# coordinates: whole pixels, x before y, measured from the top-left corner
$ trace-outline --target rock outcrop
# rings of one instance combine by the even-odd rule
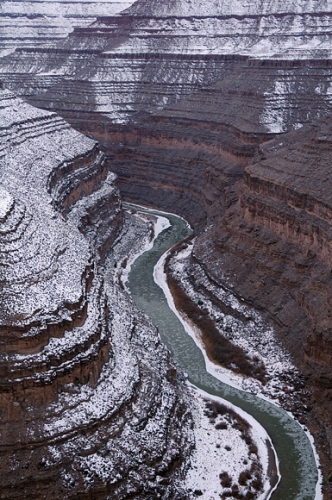
[[[166,349],[161,345],[155,330],[145,317],[138,312],[117,282],[115,262],[105,263],[106,254],[119,236],[122,224],[121,204],[114,174],[107,172],[104,154],[99,151],[95,141],[81,135],[55,114],[33,108],[7,91],[1,91],[0,188],[0,411],[0,465],[0,499],[47,498],[157,498],[186,498],[175,484],[175,478],[179,477],[191,445],[190,417],[185,405],[185,394]]]

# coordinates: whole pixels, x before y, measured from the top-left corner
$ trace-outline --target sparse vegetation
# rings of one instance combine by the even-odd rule
[[[234,371],[237,371],[251,377],[255,377],[263,383],[265,382],[265,369],[264,364],[255,362],[249,358],[241,348],[231,343],[227,338],[223,337],[215,325],[214,321],[210,318],[207,311],[195,305],[182,288],[174,277],[167,273],[168,286],[170,288],[176,308],[182,311],[198,326],[202,333],[202,338],[208,357],[214,362]],[[167,260],[164,266],[167,272]]]
[[[233,483],[230,477],[227,472],[222,472],[219,476],[222,488],[228,488],[220,495],[220,499],[233,498],[240,500],[251,500],[257,497],[257,492],[261,490],[263,486],[259,466],[257,463],[252,463],[250,471],[248,468],[240,473],[238,481],[239,484]],[[239,485],[249,489],[245,493],[241,493]]]

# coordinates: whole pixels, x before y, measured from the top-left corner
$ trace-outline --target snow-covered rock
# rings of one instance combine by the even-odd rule
[[[101,0],[95,1],[85,0],[79,1],[75,0],[69,1],[39,0],[35,1],[5,0],[0,3],[0,56],[10,53],[17,47],[29,47],[40,45],[47,47],[53,46],[58,40],[67,36],[76,26],[86,26],[92,22],[99,16],[113,15],[132,5],[132,0]]]
[[[116,254],[105,264],[106,256],[120,233],[122,225],[122,210],[114,175],[106,169],[104,157],[93,140],[77,132],[55,113],[33,108],[6,90],[0,92],[0,359],[0,424],[1,444],[0,473],[1,495],[23,499],[32,495],[36,498],[75,498],[79,495],[125,498],[130,494],[142,499],[153,493],[172,497],[182,491],[175,479],[183,476],[193,440],[190,414],[186,407],[187,390],[152,324],[137,310],[117,280]],[[162,474],[167,474],[167,481],[159,481]]]

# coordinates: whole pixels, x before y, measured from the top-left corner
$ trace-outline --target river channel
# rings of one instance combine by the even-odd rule
[[[189,235],[191,231],[186,222],[178,216],[151,210],[143,210],[154,215],[167,217],[172,225],[156,238],[153,248],[142,254],[133,264],[129,275],[128,286],[134,300],[139,308],[148,314],[159,330],[162,341],[166,344],[177,362],[188,375],[189,381],[194,385],[212,395],[218,396],[241,408],[251,415],[264,427],[271,438],[278,457],[281,479],[277,489],[271,495],[272,500],[318,500],[322,498],[317,486],[318,476],[317,467],[312,447],[306,433],[301,426],[282,409],[250,393],[236,389],[220,381],[207,372],[203,355],[201,351],[190,336],[186,332],[181,322],[168,306],[164,293],[156,284],[153,277],[153,270],[161,256],[176,243]],[[131,208],[142,209],[133,205],[126,205]]]

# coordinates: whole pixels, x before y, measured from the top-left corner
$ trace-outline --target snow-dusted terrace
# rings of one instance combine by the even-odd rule
[[[1,94],[0,167],[0,182],[9,194],[4,197],[2,203],[2,210],[8,212],[15,198],[15,209],[11,211],[1,229],[1,261],[4,265],[1,269],[1,279],[5,285],[2,292],[4,306],[1,311],[2,321],[11,321],[19,316],[22,321],[33,316],[43,318],[66,303],[77,304],[84,293],[82,278],[89,261],[90,253],[88,243],[77,229],[65,222],[53,207],[47,184],[49,175],[62,163],[84,155],[94,147],[95,143],[72,129],[56,115],[29,106],[8,92],[4,90]]]

